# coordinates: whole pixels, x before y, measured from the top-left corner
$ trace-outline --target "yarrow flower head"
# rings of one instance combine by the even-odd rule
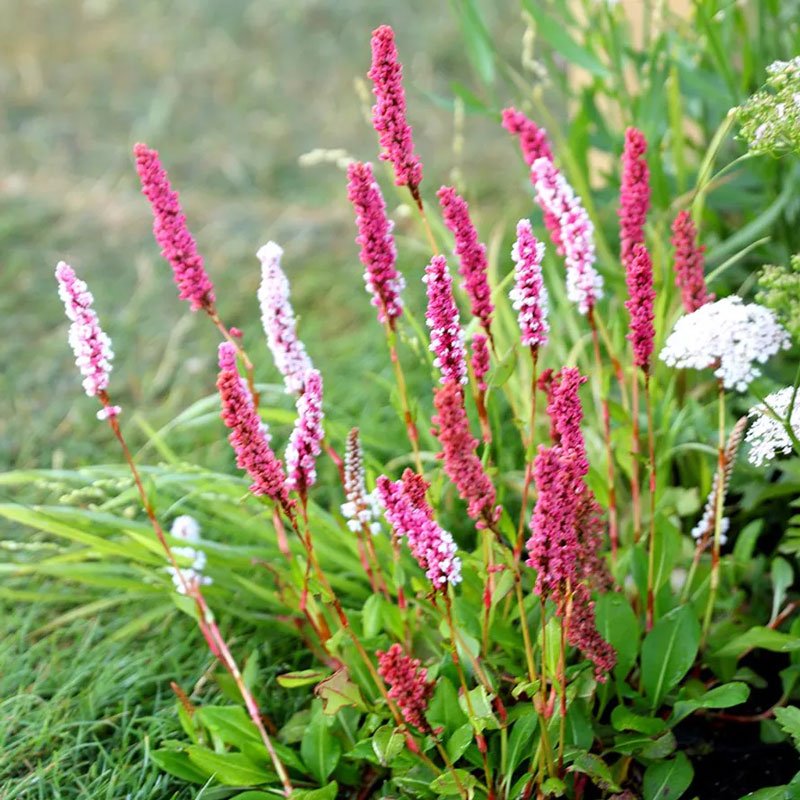
[[[651,258],[645,244],[637,243],[634,247],[626,269],[626,280],[629,298],[625,305],[630,315],[630,322],[628,338],[632,345],[634,364],[642,369],[645,373],[649,373],[655,335],[654,322],[654,310],[655,292],[653,284],[653,271]]]
[[[796,438],[800,439],[800,392],[795,392],[794,387],[790,386],[768,395],[765,400],[765,404],[759,404],[749,410],[748,415],[753,421],[745,437],[750,446],[748,460],[756,466],[761,466],[765,463],[773,460],[780,454],[786,455],[792,452],[793,442],[786,425],[790,427]],[[780,418],[776,419],[773,412]]]
[[[513,307],[518,313],[518,321],[521,333],[521,341],[524,346],[539,347],[546,345],[548,339],[549,325],[547,320],[548,308],[548,293],[543,281],[541,266],[545,248],[535,237],[529,220],[523,219],[517,223],[517,237],[511,252],[512,258],[515,263],[515,284],[509,294]]]
[[[470,298],[472,315],[479,319],[485,331],[490,333],[492,313],[494,309],[491,299],[491,291],[488,280],[488,265],[486,255],[486,248],[478,239],[477,232],[470,217],[468,205],[464,199],[457,194],[454,188],[443,186],[437,193],[443,213],[444,222],[453,234],[455,239],[454,253],[459,259],[459,272],[463,279],[462,286]]]
[[[161,164],[158,152],[141,143],[135,145],[136,168],[141,182],[142,192],[150,203],[154,217],[153,230],[156,241],[161,248],[161,254],[172,267],[175,281],[180,291],[180,298],[190,302],[192,310],[204,309],[209,312],[213,311],[215,300],[213,285],[207,273],[193,237],[189,231],[180,205],[178,193],[172,190],[167,173]]]
[[[636,245],[644,243],[644,227],[650,202],[649,170],[646,159],[647,143],[644,133],[630,126],[626,131],[622,162],[623,167],[620,191],[620,205],[618,212],[620,223],[621,261],[626,270],[630,268],[633,258]]]
[[[733,110],[741,127],[741,137],[747,142],[750,153],[780,155],[789,152],[800,153],[800,55],[788,61],[776,61],[766,68],[768,75],[765,87],[753,95],[740,107]]]
[[[472,344],[471,364],[476,383],[479,391],[486,392],[488,387],[486,381],[486,376],[489,370],[490,362],[489,342],[488,337],[479,333],[473,335]]]
[[[495,507],[496,495],[494,487],[475,451],[478,441],[470,432],[469,421],[464,406],[464,397],[461,385],[453,381],[449,381],[435,391],[434,402],[437,414],[433,417],[434,431],[443,449],[439,456],[443,460],[445,472],[458,489],[460,497],[468,502],[468,515],[482,527],[492,524],[500,517],[501,508]]]
[[[219,344],[219,362],[220,370],[217,381],[222,407],[221,415],[225,424],[231,431],[228,438],[235,452],[237,466],[247,471],[253,481],[250,489],[253,494],[266,496],[287,507],[291,504],[281,463],[270,448],[270,434],[259,416],[250,393],[237,368],[235,347],[229,341]]]
[[[383,151],[380,158],[391,162],[394,170],[396,185],[409,187],[415,195],[422,178],[422,164],[414,149],[411,127],[406,119],[406,102],[402,79],[402,66],[399,61],[393,31],[390,26],[384,25],[374,30],[371,38],[372,64],[368,77],[373,81],[376,103],[373,107],[373,125],[378,135]]]
[[[757,364],[762,364],[782,349],[788,349],[790,345],[789,335],[779,323],[771,310],[754,303],[746,305],[739,296],[730,296],[706,305],[682,317],[677,321],[659,357],[671,367],[702,369],[713,368],[715,376],[721,380],[725,388],[743,392],[753,380],[762,373]]]
[[[466,352],[459,314],[452,291],[452,281],[445,257],[437,254],[426,268],[423,281],[426,285],[428,302],[426,313],[426,322],[431,331],[430,350],[435,354],[434,365],[440,370],[442,383],[453,381],[460,383],[467,383]]]
[[[98,316],[92,307],[94,299],[85,282],[78,278],[72,267],[62,261],[58,263],[55,271],[59,295],[64,304],[66,316],[71,320],[68,341],[75,356],[75,362],[84,378],[82,384],[87,395],[92,397],[104,394],[108,387],[114,354],[111,345],[111,340],[100,326]],[[99,412],[98,417],[104,419],[120,412],[117,406],[107,406]]]
[[[405,654],[401,646],[395,643],[385,652],[377,651],[378,663],[378,674],[390,685],[389,697],[395,701],[400,709],[406,722],[424,732],[430,731],[430,727],[426,721],[425,714],[435,683],[427,680],[427,670],[420,667],[420,661]]]
[[[394,320],[402,315],[403,307],[401,294],[405,284],[403,277],[395,268],[397,253],[392,233],[393,223],[387,217],[385,203],[379,186],[374,177],[372,167],[369,163],[353,162],[348,167],[348,197],[356,212],[356,222],[359,234],[355,241],[360,245],[360,260],[365,268],[364,279],[367,290],[372,294],[372,303],[378,310],[378,320],[394,326]]]
[[[704,276],[705,246],[698,244],[696,228],[689,212],[683,209],[673,221],[671,242],[675,250],[674,268],[676,285],[680,288],[683,307],[689,313],[714,300],[715,296],[708,292]]]
[[[290,300],[290,289],[288,280],[281,267],[282,248],[274,242],[269,241],[257,251],[257,256],[261,263],[262,278],[258,292],[263,328],[277,368],[283,376],[287,394],[302,392],[306,375],[314,368],[302,341],[297,337],[295,316]]]
[[[200,526],[194,518],[188,515],[182,515],[175,518],[170,531],[170,535],[177,539],[186,541],[188,545],[172,547],[172,555],[189,561],[192,566],[176,568],[172,566],[166,568],[167,572],[171,575],[176,591],[181,594],[185,594],[187,587],[201,585],[208,585],[213,582],[211,577],[203,574],[207,560],[206,553],[202,550],[195,547],[200,541]]]
[[[594,268],[595,254],[593,225],[579,199],[563,176],[547,158],[539,158],[532,164],[531,175],[536,191],[536,198],[539,205],[557,221],[559,233],[557,243],[558,252],[565,256],[567,276],[567,295],[569,300],[578,304],[580,313],[587,314],[603,295],[603,279]]]
[[[321,444],[324,437],[323,421],[324,415],[322,407],[323,391],[322,377],[316,369],[312,369],[305,375],[303,392],[296,400],[297,418],[285,452],[285,459],[287,475],[287,489],[297,490],[303,497],[316,481],[316,461],[321,451]]]
[[[349,432],[346,446],[344,464],[344,486],[347,502],[341,505],[341,512],[347,520],[347,524],[351,531],[357,532],[366,529],[375,534],[379,533],[381,528],[379,520],[381,512],[381,507],[376,493],[368,493],[366,488],[362,449],[358,429],[354,428]]]
[[[412,553],[436,590],[444,590],[448,585],[455,585],[461,581],[461,559],[456,555],[457,549],[450,533],[441,528],[433,517],[433,512],[425,497],[429,484],[421,477],[408,468],[399,481],[393,482],[386,476],[378,476],[377,491],[387,518],[397,537],[405,537]]]

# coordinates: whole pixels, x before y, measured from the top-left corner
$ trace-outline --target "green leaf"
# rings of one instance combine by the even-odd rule
[[[775,620],[785,599],[788,589],[792,584],[794,580],[794,575],[793,570],[789,562],[780,557],[776,557],[773,561],[771,567],[771,578],[773,586],[773,600],[770,621]]]
[[[373,750],[379,761],[382,766],[388,766],[403,750],[405,738],[403,734],[392,726],[388,725],[383,725],[373,734],[372,743]]]
[[[346,667],[341,667],[329,677],[320,682],[315,688],[314,692],[322,701],[324,713],[330,716],[334,715],[341,709],[345,707],[354,707],[361,711],[367,710],[358,686],[350,680]]]
[[[447,742],[446,749],[451,762],[456,763],[473,741],[474,737],[473,729],[471,724],[467,723],[456,730],[452,735]]]
[[[260,736],[254,724],[242,708],[234,706],[206,706],[197,709],[195,716],[208,730],[215,734],[226,744],[242,749],[246,746],[254,744],[260,744]]]
[[[638,654],[640,633],[640,625],[638,619],[624,595],[609,592],[598,597],[595,606],[595,613],[598,632],[615,650],[617,654],[617,663],[614,670],[614,675],[621,679],[625,677],[635,662]]]
[[[633,731],[645,734],[649,736],[655,735],[663,731],[666,727],[666,723],[661,718],[644,716],[635,713],[623,705],[619,705],[614,708],[611,715],[611,723],[615,730],[622,731]]]
[[[729,641],[715,653],[715,657],[739,657],[745,652],[755,648],[759,648],[775,652],[789,652],[800,650],[800,638],[762,626],[756,626]]]
[[[800,708],[790,706],[788,707],[775,709],[775,717],[779,725],[787,734],[791,736],[795,747],[800,751]]]
[[[569,767],[569,771],[584,773],[590,777],[594,783],[604,790],[617,792],[621,790],[619,786],[613,779],[609,768],[601,758],[594,754],[582,752],[577,756]]]
[[[516,347],[512,347],[491,372],[487,383],[492,387],[497,388],[502,387],[509,379],[514,372],[516,366],[517,356]]]
[[[643,684],[646,695],[650,698],[653,711],[659,707],[667,693],[682,679],[694,662],[700,641],[700,627],[690,605],[675,608],[659,620],[645,638],[642,647],[642,662]]]
[[[324,784],[339,762],[341,751],[341,745],[331,732],[328,726],[328,722],[323,714],[319,711],[312,719],[302,738],[301,745],[301,755],[306,766],[310,773],[320,784]]]
[[[740,800],[790,800],[787,785],[779,786],[769,787],[758,790],[741,797]]]
[[[451,735],[457,729],[467,722],[467,717],[461,709],[458,700],[458,696],[453,684],[444,676],[437,685],[429,706],[427,716],[428,721],[435,727],[443,727],[446,734]]]
[[[567,62],[581,67],[597,77],[604,78],[609,78],[609,71],[588,48],[582,46],[575,42],[567,31],[563,22],[552,18],[544,9],[542,4],[537,0],[523,0],[523,5],[535,20],[540,40],[545,42],[557,52],[564,57]]]
[[[279,685],[285,688],[299,688],[311,684],[315,684],[322,680],[330,674],[328,670],[310,669],[287,673],[277,676],[277,681]]]
[[[475,777],[465,770],[461,769],[447,770],[430,782],[429,788],[435,792],[440,796],[461,795],[463,790],[466,790],[467,797],[472,799],[477,781]]]
[[[680,700],[675,703],[669,723],[672,726],[699,708],[727,708],[741,704],[747,700],[750,690],[746,683],[739,682],[731,682],[713,688],[699,697],[686,700]]]
[[[538,725],[538,717],[532,705],[527,705],[523,715],[513,724],[509,740],[507,762],[505,771],[509,779],[521,762],[524,754],[532,752],[534,735]]]
[[[161,769],[168,773],[186,781],[202,784],[207,782],[210,773],[201,769],[190,761],[188,755],[184,752],[166,749],[150,750],[150,756],[155,764]]]
[[[275,773],[260,766],[244,755],[239,753],[217,753],[207,748],[197,745],[189,745],[187,751],[191,762],[209,774],[214,776],[216,780],[225,785],[232,786],[244,786],[268,783],[276,778]]]
[[[455,0],[454,4],[461,22],[466,45],[466,54],[481,80],[486,85],[493,83],[495,74],[492,40],[481,16],[476,0]]]
[[[678,800],[690,786],[694,773],[692,765],[688,758],[683,752],[679,752],[674,759],[652,763],[645,771],[643,786],[643,800]]]
[[[290,796],[290,800],[335,800],[338,794],[338,783],[334,781],[321,788],[310,790],[294,790]]]

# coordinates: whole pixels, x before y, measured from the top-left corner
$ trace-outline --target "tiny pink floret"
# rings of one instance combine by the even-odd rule
[[[553,161],[553,152],[545,129],[541,128],[524,114],[513,107],[502,110],[502,126],[511,134],[519,137],[520,146],[524,161],[530,167],[536,159],[543,157]]]
[[[426,268],[423,281],[426,285],[427,297],[426,323],[431,331],[430,350],[435,354],[434,365],[439,369],[441,382],[453,381],[462,384],[467,382],[466,350],[464,342],[464,334],[460,324],[460,318],[453,294],[451,276],[444,256],[436,255]]]
[[[549,159],[539,158],[532,164],[531,175],[536,192],[536,200],[545,212],[552,214],[558,225],[560,247],[558,252],[564,254],[567,277],[567,295],[569,300],[576,303],[581,314],[587,314],[603,295],[603,280],[594,267],[595,258],[594,229],[591,220],[571,187]]]
[[[472,343],[471,364],[476,383],[479,391],[486,392],[488,388],[486,381],[486,376],[490,367],[490,361],[489,340],[487,336],[481,333],[477,333],[473,335]]]
[[[87,284],[79,278],[71,267],[62,261],[58,263],[55,271],[59,295],[64,304],[66,315],[71,321],[68,337],[68,341],[75,356],[75,362],[83,377],[83,387],[87,395],[91,397],[103,394],[108,387],[114,354],[112,348],[110,339],[101,328],[97,315],[93,308],[93,296],[88,290]],[[120,412],[117,406],[103,408],[98,414],[98,419],[105,419]]]
[[[389,697],[395,701],[400,709],[406,722],[424,732],[431,730],[425,718],[429,699],[433,691],[434,683],[427,680],[427,670],[420,667],[420,661],[405,654],[401,646],[395,643],[385,652],[377,651],[378,663],[378,674],[390,685]]]
[[[219,344],[219,372],[217,386],[220,395],[222,408],[221,416],[225,424],[231,431],[228,437],[236,455],[236,466],[247,471],[253,482],[250,489],[253,494],[268,497],[287,507],[291,504],[281,463],[270,448],[270,435],[256,409],[251,395],[237,368],[235,346],[228,342]]]
[[[715,299],[715,295],[708,292],[704,274],[705,256],[705,245],[698,245],[696,228],[689,212],[683,209],[673,221],[671,242],[675,251],[674,269],[676,285],[680,288],[683,307],[687,313],[691,313]]]
[[[543,281],[541,264],[544,256],[545,245],[535,238],[530,221],[522,218],[517,225],[517,237],[512,249],[512,258],[515,263],[515,284],[509,294],[513,307],[517,312],[522,345],[532,347],[540,347],[545,345],[548,339],[549,325],[547,320],[548,308],[548,293]]]
[[[353,162],[348,167],[348,197],[355,210],[358,233],[356,241],[360,246],[360,259],[365,269],[364,276],[365,286],[372,296],[372,303],[378,310],[378,319],[380,323],[388,322],[393,328],[395,319],[402,315],[403,307],[401,294],[405,284],[403,277],[396,269],[397,251],[392,233],[393,222],[388,219],[384,199],[370,163]]]
[[[172,267],[175,280],[180,292],[180,298],[190,302],[192,310],[204,309],[209,312],[213,311],[215,299],[213,285],[205,270],[202,257],[190,232],[180,205],[178,193],[172,190],[168,176],[160,161],[158,152],[140,143],[135,145],[136,168],[141,182],[142,192],[150,203],[154,217],[153,230],[156,241],[161,248],[161,254]]]
[[[374,127],[379,136],[379,140],[383,151],[380,157],[392,163],[397,186],[409,186],[414,193],[422,179],[422,166],[419,157],[415,154],[411,127],[406,118],[406,101],[402,78],[403,70],[399,60],[393,31],[390,26],[384,25],[374,30],[371,38],[372,64],[368,76],[373,82],[376,102],[372,110]]]
[[[486,332],[490,333],[492,313],[494,309],[491,299],[491,291],[488,279],[488,265],[485,245],[479,241],[477,232],[469,214],[468,203],[451,187],[442,186],[437,194],[442,210],[445,223],[454,236],[455,244],[454,253],[459,260],[459,272],[463,280],[462,287],[470,298],[471,312],[480,322]]]
[[[653,351],[655,334],[654,325],[654,310],[655,292],[653,282],[653,269],[650,255],[644,244],[639,243],[634,246],[629,263],[626,268],[626,280],[629,298],[625,304],[630,316],[630,322],[628,338],[632,345],[634,364],[642,369],[645,373],[649,373],[651,359]]]

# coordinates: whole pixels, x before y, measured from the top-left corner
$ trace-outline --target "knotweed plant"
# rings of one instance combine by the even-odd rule
[[[515,222],[498,254],[490,255],[477,212],[480,203],[445,185],[436,192],[441,218],[435,223],[408,117],[403,72],[392,28],[382,25],[372,36],[373,122],[386,172],[360,161],[348,162],[341,197],[350,201],[367,292],[385,337],[400,415],[394,430],[361,433],[326,400],[340,376],[314,366],[293,308],[280,244],[269,242],[257,251],[264,344],[257,359],[244,351],[241,332],[222,323],[212,281],[156,150],[136,144],[135,164],[154,217],[153,233],[183,298],[219,330],[216,437],[228,437],[237,477],[187,469],[196,487],[178,497],[165,469],[142,469],[126,443],[128,416],[111,397],[112,348],[86,284],[62,261],[55,272],[70,325],[68,337],[88,396],[99,402],[98,416],[118,440],[145,515],[162,550],[145,546],[142,569],[195,620],[213,658],[227,671],[230,706],[205,706],[178,689],[186,741],[169,740],[151,753],[156,765],[186,780],[242,788],[241,797],[589,798],[680,798],[694,775],[679,726],[692,713],[733,724],[737,717],[720,710],[745,703],[753,670],[737,661],[755,648],[795,651],[798,631],[786,580],[774,592],[772,615],[757,598],[746,611],[738,550],[748,542],[735,508],[725,515],[743,439],[749,462],[760,469],[800,453],[798,383],[760,394],[792,340],[773,309],[705,283],[705,247],[689,208],[652,209],[651,174],[663,175],[662,150],[632,126],[619,144],[618,243],[611,260],[597,258],[599,224],[568,178],[566,159],[539,124],[511,106],[502,113],[502,127],[520,141],[530,215]],[[260,707],[268,690],[238,660],[211,607],[234,620],[242,613],[266,639],[277,630],[296,639],[301,668],[278,678],[284,690],[300,693],[299,712],[268,720]],[[393,183],[412,193],[425,253],[396,239],[381,186]],[[259,547],[241,558],[214,534],[225,520],[259,536]],[[258,389],[264,351],[281,377],[288,397]],[[790,141],[784,111],[768,130],[744,132],[750,141]],[[782,712],[796,698],[797,661],[774,708]],[[725,396],[750,396],[748,412],[731,425]],[[409,308],[402,293],[414,281],[424,286],[425,309]],[[771,72],[778,94],[795,78],[792,61]],[[408,369],[423,373],[424,395],[409,397]],[[708,478],[682,482],[691,457]],[[717,440],[698,437],[716,423]],[[135,545],[149,542],[137,526]]]

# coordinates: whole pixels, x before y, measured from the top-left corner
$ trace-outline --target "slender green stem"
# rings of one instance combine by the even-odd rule
[[[646,609],[646,627],[648,631],[652,629],[654,618],[654,582],[655,548],[656,527],[655,522],[656,476],[656,468],[652,403],[649,371],[644,371],[644,391],[648,430],[648,456],[650,517],[649,524],[648,550],[647,604]]]

